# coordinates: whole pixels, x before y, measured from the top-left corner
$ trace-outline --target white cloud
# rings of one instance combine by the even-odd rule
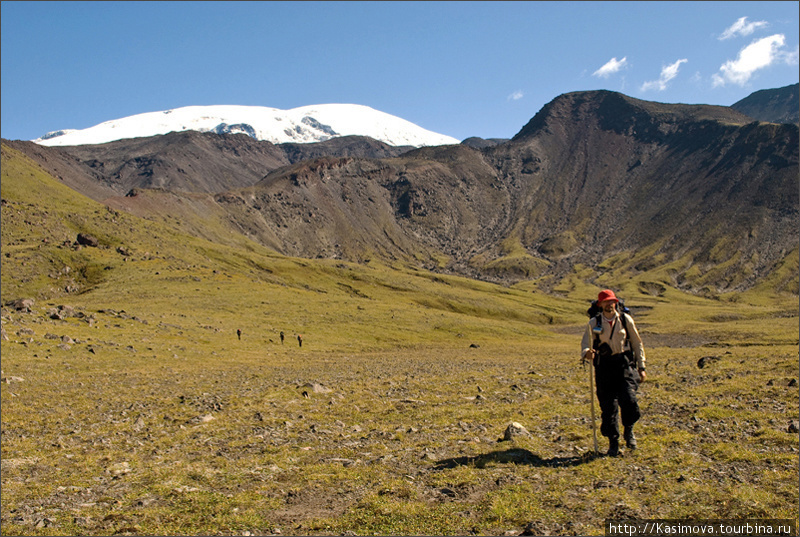
[[[737,36],[746,36],[752,34],[757,29],[767,27],[768,23],[764,21],[747,22],[747,17],[741,17],[732,25],[728,28],[719,36],[718,40],[725,40]]]
[[[515,101],[523,98],[524,94],[521,90],[516,90],[518,91],[515,91],[506,98],[510,101],[513,100]]]
[[[669,82],[677,76],[681,63],[687,63],[689,59],[680,59],[669,65],[663,67],[659,79],[654,81],[645,82],[640,89],[643,91],[648,91],[654,89],[661,91],[664,91],[667,87],[668,82]]]
[[[607,78],[611,75],[618,72],[622,69],[627,65],[627,58],[625,57],[618,61],[616,57],[614,57],[599,69],[592,74],[592,76]]]
[[[720,67],[719,73],[712,75],[713,86],[723,86],[727,83],[731,83],[744,86],[757,70],[767,67],[782,60],[790,64],[797,59],[796,52],[784,52],[780,50],[785,44],[785,36],[780,33],[751,42],[751,44],[741,49],[736,60],[729,60]]]
[[[784,60],[787,65],[798,65],[800,58],[800,46],[795,46],[795,50],[788,52],[782,54]]]

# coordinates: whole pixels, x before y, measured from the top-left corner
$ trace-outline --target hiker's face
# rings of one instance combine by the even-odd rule
[[[609,316],[613,314],[615,310],[616,302],[612,300],[606,300],[599,304],[604,313],[608,314]]]

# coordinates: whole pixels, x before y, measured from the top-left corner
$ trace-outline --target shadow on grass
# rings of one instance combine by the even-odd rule
[[[474,456],[465,456],[440,460],[436,464],[433,469],[440,470],[454,468],[460,466],[468,466],[482,468],[491,463],[505,464],[509,463],[542,467],[568,467],[575,466],[589,462],[601,456],[589,451],[581,455],[544,459],[526,449],[518,448],[512,448]]]

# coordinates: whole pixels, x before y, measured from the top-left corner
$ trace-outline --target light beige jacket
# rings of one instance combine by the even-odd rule
[[[620,354],[626,350],[626,331],[620,319],[620,313],[616,311],[614,320],[610,323],[601,313],[603,327],[602,331],[599,335],[600,343],[608,343],[611,349],[614,354]],[[630,315],[624,314],[630,338],[630,346],[634,353],[636,360],[638,369],[645,369],[646,359],[643,343],[636,327],[634,321]],[[596,326],[596,317],[591,319],[582,338],[581,348],[582,346],[581,356],[583,357],[587,351],[593,348],[594,338],[593,328]]]

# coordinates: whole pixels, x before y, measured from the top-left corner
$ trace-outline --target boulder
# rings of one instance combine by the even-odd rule
[[[329,393],[333,391],[333,390],[322,385],[318,383],[312,383],[310,382],[303,385],[304,388],[311,388],[313,393]]]
[[[81,245],[92,247],[98,247],[99,243],[98,239],[91,235],[83,233],[79,233],[77,236],[77,243]]]
[[[530,432],[522,425],[517,422],[513,422],[509,424],[504,433],[503,440],[505,441],[509,441],[521,436],[530,436]]]
[[[703,369],[704,367],[720,360],[720,356],[704,356],[698,360],[697,365],[698,368]]]
[[[14,300],[9,305],[17,311],[25,312],[30,313],[32,308],[35,303],[35,299],[25,298]]]
[[[11,384],[13,382],[24,382],[25,379],[21,377],[15,376],[11,376],[7,377],[3,377],[1,381],[7,384]]]

